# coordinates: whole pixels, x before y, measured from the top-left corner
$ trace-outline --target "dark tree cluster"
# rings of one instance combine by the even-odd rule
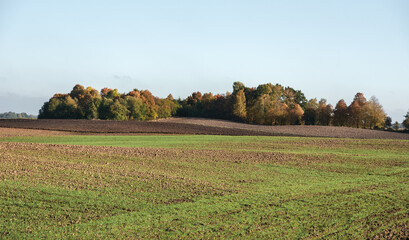
[[[147,90],[141,90],[135,89],[126,94],[120,94],[117,89],[104,88],[99,92],[91,87],[85,88],[77,83],[69,94],[55,94],[47,103],[46,101],[40,110],[38,118],[43,119],[87,119],[120,120],[153,120],[159,118],[167,118],[176,115],[176,111],[180,106],[176,100],[170,95],[166,98],[162,99],[155,97]]]

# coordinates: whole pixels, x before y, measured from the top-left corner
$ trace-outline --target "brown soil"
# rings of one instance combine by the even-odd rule
[[[346,127],[322,126],[289,125],[283,126],[277,126],[259,125],[240,123],[230,121],[213,119],[193,118],[174,118],[170,119],[157,120],[159,122],[168,122],[175,123],[192,124],[211,127],[217,126],[232,129],[242,129],[266,133],[272,135],[295,136],[318,137],[350,138],[373,139],[404,139],[409,140],[409,134],[406,133],[390,132],[378,130],[361,129]]]
[[[33,129],[13,128],[4,128],[0,127],[0,137],[9,137],[28,136],[46,136],[65,135],[69,135],[73,133],[61,131],[40,130]]]
[[[90,156],[94,157],[99,156],[99,159],[109,159],[113,161],[117,158],[119,162],[123,163],[133,157],[142,157],[145,159],[182,159],[187,162],[226,162],[238,164],[243,163],[285,163],[298,160],[295,156],[295,154],[287,153],[263,152],[247,152],[239,151],[237,152],[225,150],[189,149],[176,149],[154,148],[147,148],[141,147],[137,148],[102,146],[74,145],[46,144],[28,143],[0,142],[0,150],[19,150],[34,151],[39,155],[49,152],[57,153],[64,156],[69,156],[73,157],[78,156],[85,157]],[[312,161],[316,159],[312,157],[302,161]],[[326,158],[318,160],[328,162]]]
[[[9,128],[35,129],[82,133],[139,134],[192,134],[246,136],[294,136],[317,137],[351,138],[372,139],[404,139],[409,140],[409,134],[376,130],[360,129],[345,127],[321,126],[276,126],[256,125],[240,123],[222,120],[191,118],[174,118],[147,122],[131,121],[113,121],[91,120],[66,120],[58,119],[54,120],[48,119],[34,120],[20,119],[14,120],[0,119],[0,127]]]

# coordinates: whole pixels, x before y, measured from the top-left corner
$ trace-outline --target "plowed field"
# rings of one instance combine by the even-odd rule
[[[127,132],[124,122],[92,121],[67,121],[65,127],[70,126],[72,130],[57,129],[59,121],[8,121],[31,127],[36,124],[47,124],[46,128],[60,131],[16,128],[0,128],[0,239],[281,239],[409,239],[409,141],[397,139],[375,139],[269,136],[236,136],[206,135],[202,132],[192,135]],[[172,123],[168,126],[198,126],[185,131],[209,129],[199,125],[200,118],[194,123]],[[110,135],[98,130],[99,124],[109,124]],[[122,126],[125,133],[116,132],[114,126]],[[74,132],[78,124],[83,131],[79,134]],[[91,127],[92,123],[98,123],[94,129],[86,129]],[[147,126],[151,126],[162,122],[150,122]]]
[[[90,120],[0,120],[0,127],[50,130],[83,133],[108,133],[131,134],[145,133],[168,134],[190,134],[213,135],[250,136],[294,136],[317,137],[351,138],[372,139],[405,139],[409,140],[409,134],[390,132],[375,130],[350,128],[346,127],[318,126],[276,126],[254,125],[221,120],[189,118],[175,118],[169,119],[147,122],[129,121],[112,121]]]

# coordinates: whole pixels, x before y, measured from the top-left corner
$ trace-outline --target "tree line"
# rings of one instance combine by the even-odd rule
[[[0,113],[0,119],[33,119],[38,118],[35,116],[30,114],[30,115],[24,112],[20,113],[11,112],[10,110],[10,112]]]
[[[374,97],[367,100],[362,93],[357,93],[349,106],[342,98],[336,105],[335,108],[324,99],[318,101],[316,98],[307,100],[305,96],[300,90],[296,90],[290,87],[284,87],[278,83],[274,85],[270,83],[260,85],[256,88],[250,88],[239,82],[233,83],[233,92],[223,96],[219,95],[214,96],[210,93],[201,94],[200,92],[194,93],[182,102],[182,108],[179,112],[182,116],[193,117],[215,117],[255,124],[278,125],[325,125],[346,126],[362,128],[382,128],[389,124],[388,119],[383,109],[378,100]]]
[[[195,92],[184,99],[174,99],[171,94],[166,98],[155,97],[147,90],[134,89],[128,93],[119,93],[117,89],[104,88],[100,92],[91,87],[85,88],[79,84],[75,85],[72,91],[67,94],[55,94],[49,101],[45,103],[40,110],[38,118],[100,119],[121,120],[151,120],[175,116],[184,117],[200,117],[224,119],[247,123],[273,125],[324,125],[345,126],[361,128],[380,128],[391,127],[392,123],[391,118],[387,116],[378,100],[372,96],[368,101],[362,93],[357,93],[349,105],[342,99],[338,101],[335,108],[324,99],[318,101],[316,98],[308,100],[302,92],[289,87],[284,87],[279,84],[262,84],[257,87],[246,87],[242,82],[233,82],[233,91],[225,94],[218,94]],[[409,124],[409,113],[405,120]]]
[[[153,96],[149,90],[141,90],[135,89],[126,94],[119,93],[117,89],[104,88],[100,92],[91,87],[85,88],[77,83],[69,94],[56,94],[47,102],[45,102],[39,112],[38,119],[91,119],[114,120],[153,120],[159,118],[167,118],[175,115],[180,105],[170,94],[165,100]]]

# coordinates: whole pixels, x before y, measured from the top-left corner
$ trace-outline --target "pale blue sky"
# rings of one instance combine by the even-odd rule
[[[48,100],[56,92],[68,93],[76,83],[100,89],[104,87],[118,88],[120,92],[127,92],[134,88],[149,89],[155,96],[166,97],[169,92],[175,97],[185,98],[194,91],[221,93],[231,90],[233,81],[242,81],[247,87],[269,82],[276,83],[302,90],[308,98],[326,98],[333,106],[341,97],[349,104],[357,91],[363,92],[367,99],[375,95],[393,120],[403,121],[403,116],[409,109],[409,1],[403,0],[331,1],[327,0],[317,1],[221,1],[88,1],[0,0],[0,112],[9,111],[37,113],[43,102]],[[17,101],[11,101],[17,98],[24,98]]]

